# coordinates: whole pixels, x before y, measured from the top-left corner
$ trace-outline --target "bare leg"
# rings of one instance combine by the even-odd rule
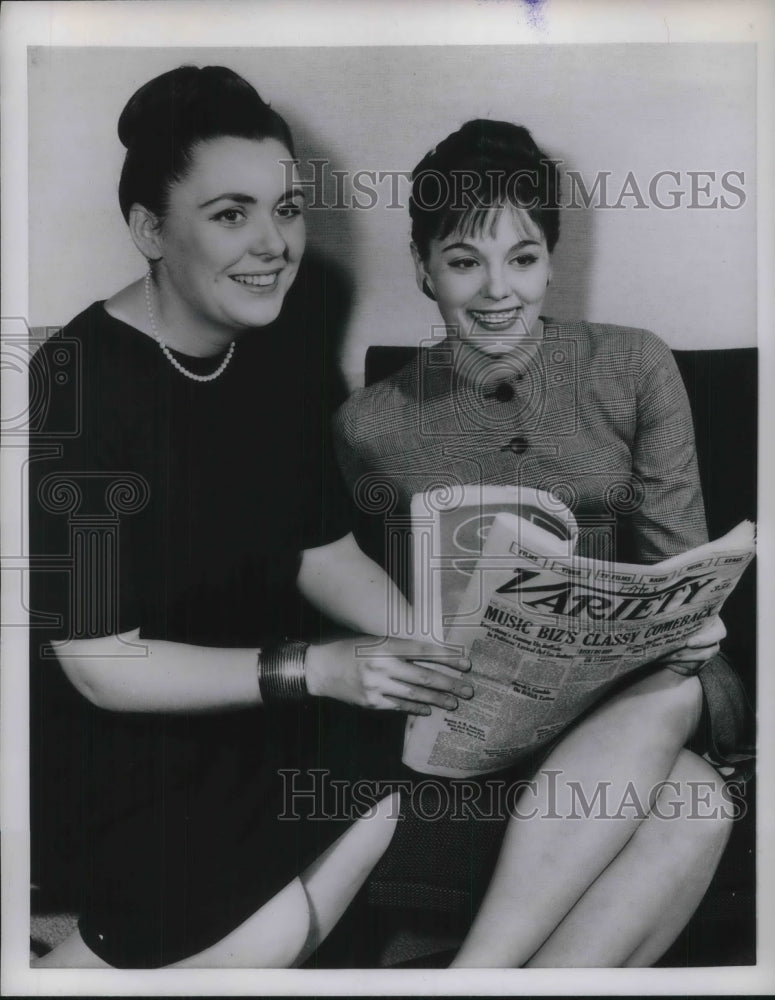
[[[633,684],[603,704],[571,732],[551,753],[536,778],[536,794],[517,806],[524,816],[528,805],[537,810],[535,820],[511,818],[494,874],[475,922],[452,965],[464,967],[518,967],[526,963],[547,940],[586,891],[634,835],[646,815],[631,809],[618,818],[598,818],[599,807],[585,813],[580,793],[590,802],[605,790],[608,803],[620,804],[630,798],[649,808],[654,787],[670,775],[680,751],[698,723],[701,705],[700,681],[663,669]]]
[[[398,813],[398,796],[392,795],[381,800],[371,812],[356,822],[318,859],[304,872],[240,926],[212,947],[178,963],[175,967],[233,967],[286,968],[300,963],[330,931],[348,906],[389,844],[395,829]]]
[[[32,968],[40,969],[45,968],[99,968],[106,969],[111,967],[95,954],[84,942],[79,932],[75,930],[66,938],[45,955],[30,962]]]
[[[398,811],[398,796],[392,795],[380,801],[371,812],[357,821],[318,859],[300,877],[295,879],[242,924],[214,945],[169,967],[175,968],[214,967],[285,968],[300,963],[327,935],[344,912],[389,844],[396,826]],[[34,963],[34,967],[109,967],[86,946],[79,934],[77,931],[51,952]]]
[[[531,967],[631,967],[652,965],[671,944],[689,920],[708,887],[731,831],[732,807],[720,792],[724,780],[702,759],[684,749],[668,779],[680,784],[680,790],[669,784],[659,794],[655,811],[643,822],[628,843],[592,885],[527,965]]]

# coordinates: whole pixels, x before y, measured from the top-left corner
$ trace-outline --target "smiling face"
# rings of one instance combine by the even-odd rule
[[[278,316],[285,296],[295,278],[305,245],[305,225],[302,213],[303,194],[281,161],[293,158],[283,144],[274,139],[256,140],[223,136],[201,144],[195,151],[193,165],[183,179],[171,185],[166,216],[153,227],[154,250],[147,255],[161,258],[155,268],[160,317],[171,346],[181,346],[181,337],[193,354],[219,349],[243,329],[266,326]]]
[[[439,309],[460,357],[474,352],[483,358],[498,358],[510,354],[532,332],[540,313],[551,271],[550,257],[542,231],[523,210],[507,206],[494,208],[474,231],[455,231],[445,238],[431,240],[426,260],[422,260],[414,246],[413,250],[419,287],[425,283],[436,299]]]

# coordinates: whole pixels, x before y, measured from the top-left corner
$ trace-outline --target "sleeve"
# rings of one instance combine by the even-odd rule
[[[138,581],[138,563],[149,546],[141,539],[147,523],[141,514],[148,498],[148,479],[121,457],[120,435],[115,409],[93,390],[99,382],[99,364],[85,355],[83,338],[68,335],[68,327],[38,349],[30,364],[30,398],[38,400],[30,422],[28,485],[31,625],[39,642],[110,635],[141,625],[144,605],[143,588]]]
[[[354,396],[339,408],[333,417],[333,441],[337,460],[348,489],[352,492],[358,480],[365,470],[365,464],[359,449],[355,430],[356,422],[353,415],[354,405]]]
[[[632,470],[634,482],[642,492],[642,502],[632,518],[638,558],[645,562],[653,562],[680,553],[707,541],[705,514],[697,463],[693,424],[689,402],[681,376],[669,348],[654,334],[645,334],[637,383],[637,423],[632,453]]]

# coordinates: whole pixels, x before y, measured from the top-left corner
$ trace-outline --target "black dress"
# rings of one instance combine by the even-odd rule
[[[71,687],[47,644],[52,640],[106,636],[141,627],[140,637],[219,647],[254,647],[275,636],[318,638],[321,623],[294,591],[301,550],[335,540],[348,532],[349,510],[328,445],[328,416],[340,399],[322,378],[326,339],[290,307],[273,325],[244,334],[226,371],[212,382],[197,383],[176,372],[151,338],[111,316],[98,301],[42,346],[32,364],[30,463],[32,814],[33,879],[43,883],[69,862],[82,937],[104,961],[119,967],[158,967],[192,954],[222,938],[296,875],[345,829],[344,822],[302,822],[277,819],[287,808],[281,769],[324,763],[322,702],[268,712],[260,708],[202,715],[127,713],[97,709]],[[220,358],[201,361],[201,372],[213,371]],[[198,360],[184,358],[192,371]]]

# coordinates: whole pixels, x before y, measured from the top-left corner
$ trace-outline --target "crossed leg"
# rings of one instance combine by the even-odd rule
[[[606,968],[650,966],[664,953],[683,929],[707,890],[729,836],[734,804],[722,796],[720,776],[699,757],[685,750],[680,753],[666,784],[657,797],[655,808],[616,857],[597,878],[533,957],[526,964],[530,967],[591,967]]]
[[[730,833],[730,809],[722,793],[723,780],[699,758],[682,749],[696,727],[701,709],[700,681],[662,669],[629,686],[598,708],[553,749],[536,778],[534,805],[537,819],[511,818],[493,876],[480,909],[453,965],[463,967],[518,967],[526,964],[611,966],[654,961],[676,937],[703,896]],[[667,785],[673,800],[692,795],[691,781],[709,782],[704,794],[712,799],[701,820],[690,818],[686,802],[673,820],[646,819],[663,782],[680,782],[678,791]],[[644,809],[620,807],[628,802],[643,804]]]

